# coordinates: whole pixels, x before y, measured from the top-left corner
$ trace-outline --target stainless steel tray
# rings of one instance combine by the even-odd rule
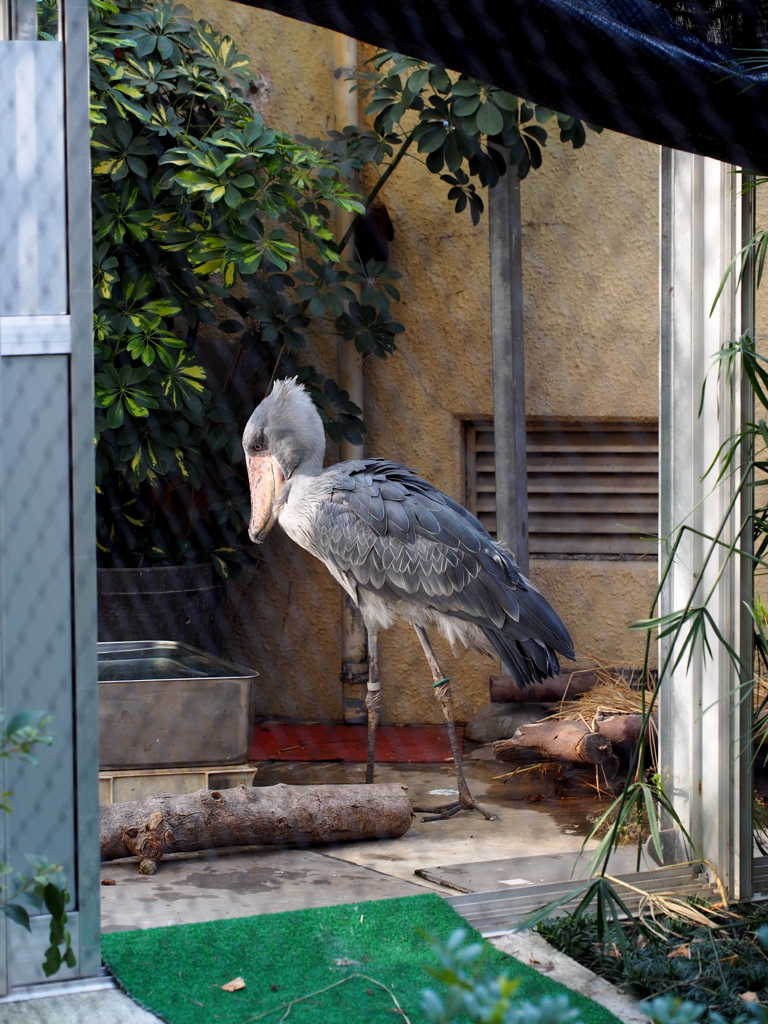
[[[100,764],[102,768],[160,768],[243,763],[248,760],[252,734],[254,686],[257,673],[185,644],[171,641],[127,641],[98,643]]]

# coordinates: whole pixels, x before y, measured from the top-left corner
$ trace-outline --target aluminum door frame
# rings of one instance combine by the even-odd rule
[[[718,371],[721,347],[747,331],[754,337],[753,268],[731,274],[714,309],[713,303],[730,262],[753,231],[752,195],[743,191],[739,170],[714,160],[678,151],[661,151],[660,448],[660,537],[673,539],[682,525],[687,525],[662,585],[660,608],[662,615],[705,604],[713,622],[742,664],[736,664],[709,625],[711,655],[699,642],[674,666],[689,627],[660,641],[659,659],[671,667],[660,687],[660,778],[697,852],[719,877],[732,899],[749,899],[753,894],[752,863],[751,677],[753,660],[751,534],[752,489],[743,476],[750,457],[744,445],[720,483],[710,467],[717,464],[721,445],[753,417],[753,395],[738,358],[728,373]],[[680,862],[688,857],[680,834],[669,853]],[[663,574],[669,553],[662,541],[659,566]]]
[[[47,751],[42,752],[40,767],[20,771],[15,763],[2,762],[3,789],[18,787],[19,802],[36,793],[58,812],[55,823],[18,805],[14,816],[1,815],[3,859],[18,857],[19,833],[32,845],[36,829],[67,851],[69,884],[75,896],[68,920],[78,964],[55,975],[52,982],[100,975],[95,528],[94,493],[88,26],[87,0],[60,0],[60,41],[37,42],[35,0],[0,0],[0,59],[5,75],[14,74],[0,117],[5,123],[3,160],[10,172],[0,196],[0,218],[5,232],[0,271],[0,390],[4,427],[0,441],[0,471],[9,486],[0,492],[0,530],[4,527],[5,558],[0,569],[0,683],[3,705],[11,714],[45,692],[45,683],[30,674],[35,643],[46,628],[42,610],[35,621],[34,603],[27,596],[29,639],[18,640],[18,592],[42,588],[41,608],[60,620],[59,735],[53,720],[54,750],[63,771],[45,773]],[[31,934],[0,917],[0,994],[46,980],[41,967],[48,940],[48,916],[34,915]],[[16,549],[26,551],[39,568],[43,541],[16,511],[13,524],[5,514],[19,496],[9,490],[34,485],[34,508],[45,508],[66,536],[66,543],[53,544],[52,566],[43,575],[26,572]],[[34,457],[47,439],[56,445],[56,472],[40,472],[32,482]],[[18,380],[27,391],[22,402],[12,390]],[[27,442],[29,458],[18,458],[19,446]],[[36,848],[33,852],[50,857],[52,849]]]

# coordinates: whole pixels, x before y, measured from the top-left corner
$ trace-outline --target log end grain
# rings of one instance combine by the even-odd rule
[[[510,739],[498,741],[493,744],[494,755],[498,760],[523,762],[552,761],[598,764],[610,757],[612,752],[610,741],[605,737],[591,731],[582,722],[549,720],[544,722],[522,726]]]

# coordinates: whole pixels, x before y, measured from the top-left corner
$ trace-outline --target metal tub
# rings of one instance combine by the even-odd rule
[[[171,641],[131,641],[98,643],[100,766],[104,768],[159,768],[233,764],[248,761],[252,735],[254,686],[257,673],[185,644]]]

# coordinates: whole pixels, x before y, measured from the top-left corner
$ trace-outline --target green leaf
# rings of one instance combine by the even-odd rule
[[[429,75],[429,81],[432,87],[437,91],[441,93],[447,93],[451,87],[451,81],[444,67],[435,65],[430,68]]]
[[[178,315],[181,311],[181,307],[179,304],[167,299],[158,299],[147,302],[142,306],[142,310],[149,313],[157,314],[158,316],[169,317]]]
[[[49,912],[55,917],[59,918],[65,913],[65,909],[68,898],[68,893],[51,882],[45,885],[44,894],[44,898],[45,904]]]
[[[426,132],[420,134],[418,138],[418,148],[420,152],[432,153],[442,148],[445,144],[448,137],[447,129],[444,126],[440,125],[431,128]]]
[[[547,140],[547,133],[545,129],[537,125],[530,125],[525,127],[525,134],[534,138],[543,146]]]
[[[481,107],[477,114],[476,121],[478,127],[482,133],[491,136],[497,135],[502,131],[504,124],[503,116],[497,107],[491,102],[486,102]]]
[[[493,102],[499,107],[512,113],[517,114],[519,103],[518,98],[507,92],[499,90],[494,90],[493,95]]]
[[[6,727],[6,733],[11,736],[38,723],[43,713],[38,712],[22,711],[13,716],[8,723]]]
[[[116,429],[122,424],[124,417],[123,405],[121,401],[116,401],[109,406],[106,417],[109,428]]]
[[[1,909],[6,916],[17,924],[25,928],[26,930],[31,932],[31,927],[29,913],[20,905],[11,903],[3,904]]]
[[[480,94],[481,87],[479,83],[473,80],[464,78],[461,78],[452,84],[452,91],[455,96],[461,96],[466,97]]]
[[[429,80],[430,72],[430,67],[424,67],[418,69],[412,73],[408,80],[408,87],[412,94],[418,94],[425,86]]]
[[[61,967],[62,959],[58,946],[51,945],[47,948],[43,965],[43,970],[46,977],[50,977],[57,973]]]
[[[479,95],[475,95],[468,97],[460,97],[454,102],[453,109],[456,115],[462,117],[468,116],[474,113],[479,108],[481,100]]]

